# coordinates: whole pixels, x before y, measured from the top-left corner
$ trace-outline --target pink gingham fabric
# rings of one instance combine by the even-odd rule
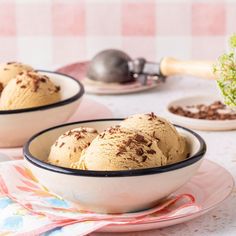
[[[138,0],[0,0],[0,49],[1,61],[19,60],[33,65],[39,68],[55,65],[61,65],[90,59],[97,52],[106,48],[116,48],[124,50],[133,57],[143,56],[151,60],[158,60],[164,56],[171,56],[183,59],[215,59],[225,50],[226,38],[236,30],[236,1],[210,0]]]

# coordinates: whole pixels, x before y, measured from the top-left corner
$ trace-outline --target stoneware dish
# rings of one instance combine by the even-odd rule
[[[192,131],[182,127],[176,126],[179,132],[186,137],[191,149],[191,154],[189,158],[181,162],[161,167],[135,170],[117,171],[100,171],[78,170],[60,167],[46,163],[51,146],[60,135],[66,131],[77,127],[84,126],[93,127],[102,132],[106,128],[117,124],[123,119],[104,119],[102,120],[93,120],[67,124],[51,128],[41,132],[32,137],[26,144],[23,150],[26,163],[38,180],[45,186],[53,192],[67,199],[77,203],[85,210],[89,210],[97,212],[108,213],[118,213],[131,212],[149,208],[156,204],[160,200],[164,198],[176,190],[185,183],[195,174],[201,163],[206,150],[206,146],[204,140],[197,134]]]
[[[5,110],[0,111],[0,147],[14,147],[21,146],[34,134],[42,130],[52,126],[58,125],[66,121],[74,112],[79,104],[84,93],[84,89],[80,82],[73,78],[69,76],[54,72],[44,71],[38,71],[41,73],[46,75],[57,85],[61,86],[61,93],[62,99],[58,102],[52,104],[36,107],[23,109],[11,110]]]
[[[222,100],[220,96],[201,95],[197,95],[197,96],[186,97],[180,98],[169,103],[167,107],[165,112],[165,116],[171,121],[176,124],[181,125],[188,128],[193,129],[207,131],[218,131],[235,130],[236,128],[236,120],[206,120],[202,119],[190,118],[182,116],[172,113],[169,109],[170,107],[175,106],[182,106],[184,107],[189,105],[204,104],[208,105],[216,101]]]

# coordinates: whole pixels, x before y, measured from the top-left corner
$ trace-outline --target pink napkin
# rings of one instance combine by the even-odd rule
[[[197,205],[193,196],[189,194],[183,194],[176,196],[171,196],[153,208],[143,211],[133,213],[117,214],[100,214],[92,212],[82,211],[73,203],[65,200],[49,191],[43,186],[38,181],[25,166],[23,160],[11,161],[0,164],[0,189],[1,193],[0,200],[0,232],[5,234],[10,233],[17,235],[32,235],[43,233],[61,226],[66,233],[67,227],[71,235],[85,235],[107,225],[115,224],[118,225],[144,223],[154,222],[177,218],[185,214],[191,214],[200,210],[200,206]]]

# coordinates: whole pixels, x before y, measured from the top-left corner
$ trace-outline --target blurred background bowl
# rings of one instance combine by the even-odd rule
[[[43,74],[48,76],[56,85],[60,86],[61,90],[61,101],[51,104],[42,106],[23,109],[11,110],[0,110],[0,147],[14,147],[21,146],[34,134],[40,131],[49,127],[61,124],[70,118],[76,110],[80,103],[84,93],[84,89],[82,84],[75,79],[69,76],[62,74],[54,72],[39,70],[39,72]]]
[[[39,181],[50,190],[66,199],[79,204],[81,208],[91,211],[107,213],[119,213],[136,211],[149,208],[155,205],[160,200],[166,197],[184,184],[195,174],[201,163],[203,157],[206,151],[206,145],[203,139],[196,133],[188,129],[179,126],[175,126],[181,135],[185,136],[190,146],[190,157],[180,162],[173,164],[159,167],[135,170],[115,171],[100,171],[78,170],[56,166],[47,163],[47,160],[51,146],[61,134],[71,129],[82,126],[92,127],[96,129],[101,133],[105,128],[119,124],[122,119],[104,119],[102,120],[92,120],[66,124],[45,130],[37,134],[30,139],[24,147],[24,156],[28,166]]]
[[[167,106],[165,110],[165,116],[172,122],[179,125],[192,129],[196,130],[209,131],[220,131],[235,130],[236,128],[236,121],[235,119],[231,120],[227,119],[223,120],[215,120],[191,118],[179,115],[172,112],[171,112],[170,108],[173,107],[181,107],[185,108],[188,106],[193,106],[201,104],[209,105],[217,101],[221,101],[222,99],[221,97],[214,94],[215,95],[210,95],[200,94],[202,95],[191,96],[187,96],[171,101]]]

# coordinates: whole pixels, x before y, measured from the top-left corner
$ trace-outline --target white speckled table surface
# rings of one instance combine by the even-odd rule
[[[123,95],[109,96],[86,95],[107,106],[112,110],[114,117],[124,117],[130,114],[152,111],[160,115],[163,115],[166,105],[172,100],[184,96],[204,94],[217,94],[216,85],[214,81],[208,81],[196,78],[190,78],[186,77],[182,78],[174,77],[176,78],[169,78],[165,84],[162,84],[155,89],[140,93]],[[165,236],[169,235],[174,236],[201,236],[205,235],[210,236],[236,236],[236,187],[230,197],[218,207],[205,215],[185,223],[161,229],[142,232],[124,233],[123,236],[145,236],[156,235]],[[196,131],[205,139],[208,148],[206,158],[214,161],[226,168],[234,177],[236,181],[236,147],[235,143],[236,137],[236,131],[218,132],[210,132]],[[93,233],[92,236],[111,235],[110,233]],[[122,235],[117,233],[112,235]]]

